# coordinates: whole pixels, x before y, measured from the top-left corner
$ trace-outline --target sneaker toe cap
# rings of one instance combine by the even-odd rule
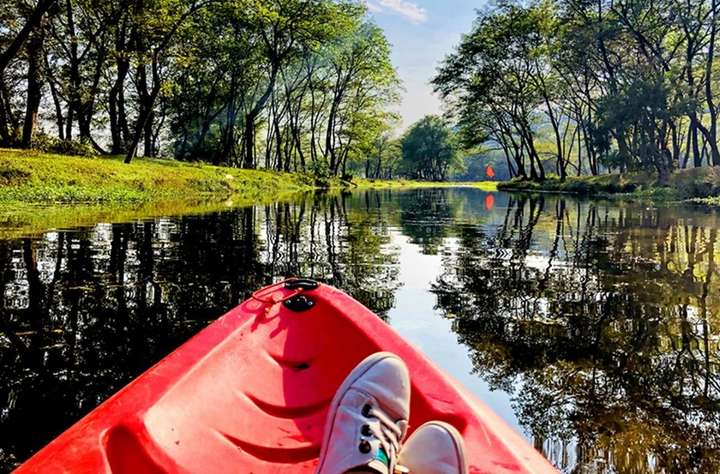
[[[409,373],[407,367],[401,359],[394,355],[389,353],[380,358],[367,370],[367,372],[354,383],[352,388],[365,392],[375,398],[386,412],[398,419],[408,420],[409,414],[409,402],[411,389]]]

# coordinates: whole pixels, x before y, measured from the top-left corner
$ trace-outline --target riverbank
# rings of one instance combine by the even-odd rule
[[[138,159],[126,166],[119,157],[77,157],[42,153],[33,151],[0,149],[0,203],[7,205],[13,202],[52,204],[67,203],[99,204],[142,203],[166,201],[211,199],[218,202],[230,198],[254,200],[280,197],[282,195],[315,189],[313,178],[305,175],[218,167],[200,163],[184,163],[171,160],[153,159]]]
[[[496,183],[438,183],[401,180],[378,180],[356,179],[349,183],[336,178],[319,183],[310,175],[299,173],[284,173],[213,166],[203,163],[189,163],[160,159],[137,159],[127,166],[119,157],[75,157],[24,150],[0,149],[0,205],[12,203],[67,204],[132,204],[167,201],[209,200],[216,201],[234,200],[258,202],[278,199],[285,195],[321,189],[395,189],[399,188],[472,186],[488,191],[496,190]]]
[[[298,194],[316,189],[314,180],[307,175],[225,168],[199,163],[183,163],[170,160],[152,159],[139,159],[126,166],[119,157],[78,157],[43,153],[32,151],[0,149],[0,239],[23,237],[44,232],[50,229],[63,229],[89,226],[99,222],[124,222],[166,215],[204,214],[231,208],[291,199]]]
[[[320,190],[371,189],[402,189],[422,187],[470,186],[487,191],[496,191],[495,183],[431,183],[401,180],[391,181],[356,179],[351,183],[335,179],[320,184],[311,176],[298,173],[286,173],[218,167],[202,163],[188,163],[158,159],[139,159],[127,166],[117,157],[77,157],[22,150],[0,149],[0,238],[13,238],[40,233],[51,229],[84,227],[100,222],[124,222],[167,215],[203,214],[232,208],[292,199],[301,193]]]
[[[488,192],[497,192],[499,182],[493,181],[464,182],[458,181],[435,182],[431,181],[416,181],[403,179],[383,180],[370,180],[363,178],[354,178],[351,187],[361,189],[401,189],[434,188],[473,188]]]
[[[667,182],[663,184],[658,183],[656,175],[649,173],[632,173],[595,176],[568,177],[565,182],[553,177],[541,182],[516,179],[498,184],[498,189],[504,191],[547,192],[566,193],[585,196],[615,196],[636,199],[644,199],[664,201],[689,201],[710,204],[720,204],[720,167],[715,167],[700,168],[679,170],[671,174]]]

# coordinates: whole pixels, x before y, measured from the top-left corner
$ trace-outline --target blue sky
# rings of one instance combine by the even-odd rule
[[[406,89],[399,110],[403,118],[403,129],[425,115],[442,113],[442,106],[440,100],[432,94],[432,89],[429,83],[439,62],[448,54],[459,41],[462,34],[468,32],[476,15],[475,10],[484,6],[486,2],[482,0],[365,0],[375,22],[384,29],[387,37],[393,46],[393,62],[397,69]]]

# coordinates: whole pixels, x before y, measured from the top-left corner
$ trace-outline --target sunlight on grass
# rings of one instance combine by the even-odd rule
[[[188,163],[158,159],[138,159],[128,166],[118,157],[76,157],[21,150],[0,149],[0,238],[13,238],[41,233],[49,230],[89,226],[99,222],[125,222],[171,215],[203,214],[232,208],[292,199],[303,193],[318,189],[314,177],[304,174],[218,167],[202,163]],[[355,179],[352,184],[333,179],[326,183],[329,189],[408,189],[422,187],[476,187],[485,191],[496,191],[496,183],[433,183],[403,180],[383,181]]]
[[[267,193],[275,194],[285,192],[307,191],[313,188],[312,181],[304,175],[218,167],[205,164],[190,164],[158,159],[139,159],[126,166],[119,157],[103,158],[72,157],[19,150],[0,150],[0,202],[17,201],[52,203],[77,202],[89,203],[110,202],[146,202],[161,199],[178,199],[199,198],[211,194],[217,197],[228,197],[239,194],[248,197],[264,198]]]

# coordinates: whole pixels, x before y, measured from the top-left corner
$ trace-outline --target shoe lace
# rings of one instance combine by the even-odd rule
[[[393,472],[407,472],[400,466],[395,466],[400,449],[403,432],[401,428],[396,421],[392,420],[385,412],[378,408],[371,406],[367,413],[367,417],[376,419],[380,422],[368,425],[372,435],[380,441],[382,447],[386,452],[391,464],[390,468],[396,470]]]

